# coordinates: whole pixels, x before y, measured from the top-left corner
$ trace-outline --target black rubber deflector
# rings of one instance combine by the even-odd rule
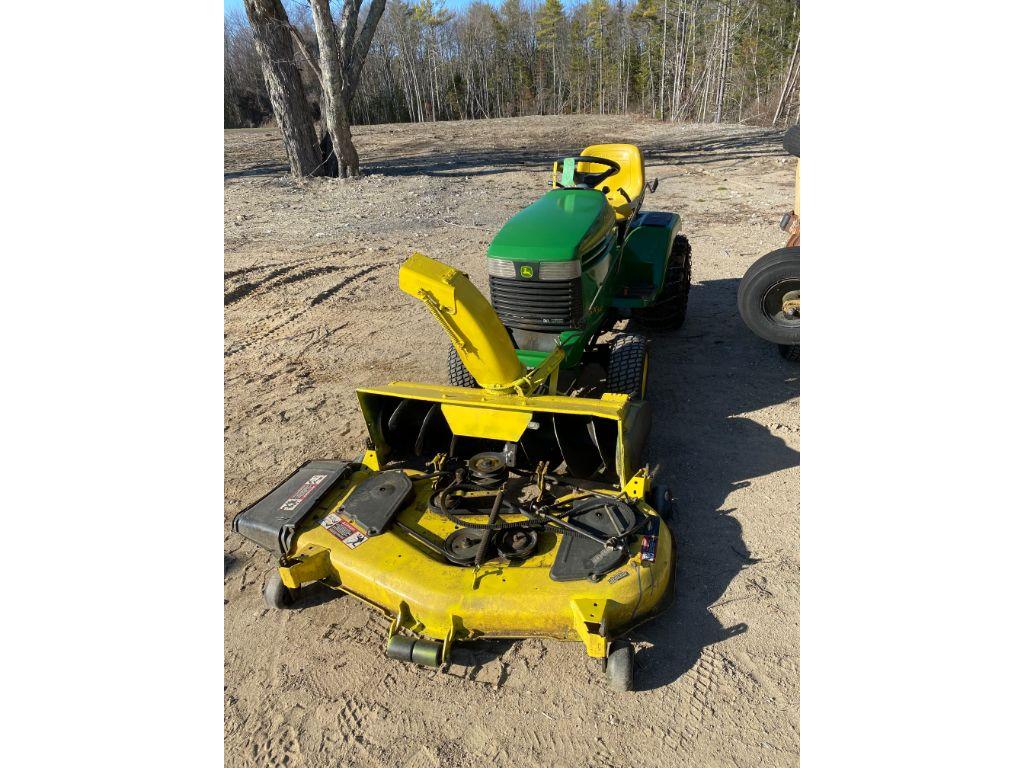
[[[555,560],[549,572],[550,578],[555,581],[574,581],[602,575],[620,566],[628,557],[626,552],[609,548],[589,538],[573,533],[564,533],[562,537]],[[612,501],[596,506],[593,499],[583,499],[574,503],[578,506],[594,507],[570,518],[574,524],[602,538],[619,535],[636,527],[638,520],[635,512],[628,504]]]
[[[356,462],[317,460],[306,462],[284,481],[262,498],[235,516],[232,525],[234,530],[270,552],[282,555],[289,551],[297,524],[315,508],[324,495],[339,481],[349,476],[360,465]]]
[[[402,470],[389,470],[374,474],[364,480],[353,490],[345,501],[343,509],[345,515],[361,527],[368,537],[379,535],[387,529],[395,515],[405,504],[413,492],[413,483]]]

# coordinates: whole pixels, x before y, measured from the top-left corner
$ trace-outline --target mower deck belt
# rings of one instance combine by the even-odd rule
[[[278,554],[285,554],[289,551],[297,524],[315,508],[322,497],[340,480],[349,476],[360,464],[353,462],[320,460],[308,462],[302,465],[284,481],[255,503],[235,516],[232,525],[234,530],[265,549]]]
[[[396,514],[406,503],[413,491],[413,483],[405,473],[400,470],[388,470],[371,476],[364,480],[353,490],[344,503],[344,514],[360,526],[368,537],[376,536],[384,532]]]
[[[555,581],[574,581],[602,575],[621,565],[629,557],[627,552],[609,548],[587,537],[568,533],[562,536],[555,560],[550,570],[550,578]],[[592,498],[576,501],[576,505],[587,507],[587,511],[571,517],[572,522],[600,537],[607,538],[631,533],[637,528],[637,514],[629,504],[609,499],[607,504],[597,506]]]

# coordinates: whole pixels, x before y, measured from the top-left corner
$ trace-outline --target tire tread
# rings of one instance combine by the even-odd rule
[[[623,333],[613,340],[610,348],[606,389],[610,392],[626,394],[633,398],[639,398],[645,395],[642,391],[644,362],[647,357],[648,341],[642,334]]]
[[[447,376],[449,385],[458,387],[473,388],[478,387],[477,383],[472,375],[465,366],[463,362],[454,348],[450,343],[448,354],[448,374]]]

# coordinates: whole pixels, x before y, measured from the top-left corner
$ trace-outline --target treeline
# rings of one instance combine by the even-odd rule
[[[417,3],[389,0],[369,53],[351,111],[352,122],[364,124],[570,113],[638,113],[665,120],[765,124],[795,122],[799,113],[799,5],[792,0],[589,0],[568,8],[559,0],[529,6],[521,0],[505,0],[498,8],[478,1],[461,11],[447,10],[441,0],[421,0]],[[273,116],[244,14],[225,17],[225,126],[230,127],[258,126]],[[306,5],[286,3],[290,20],[314,51],[317,44]],[[319,86],[304,60],[297,58],[311,103],[319,101]]]

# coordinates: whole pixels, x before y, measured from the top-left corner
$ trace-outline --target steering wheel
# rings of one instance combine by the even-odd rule
[[[555,186],[559,188],[597,188],[600,183],[621,170],[621,166],[613,160],[592,156],[574,156],[558,160],[555,165]],[[597,173],[584,173],[576,170],[575,166],[580,162],[604,165],[608,169]],[[561,183],[560,177],[564,171],[564,166],[570,160],[573,164],[573,182],[571,186]]]

